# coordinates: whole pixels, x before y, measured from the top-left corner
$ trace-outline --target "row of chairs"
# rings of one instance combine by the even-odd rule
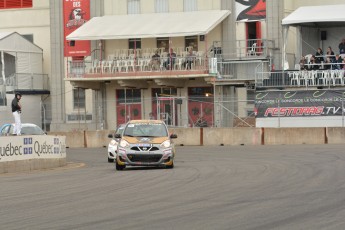
[[[106,60],[100,61],[96,59],[92,61],[92,63],[88,71],[90,73],[109,73],[122,72],[145,71],[149,71],[170,69],[170,66],[165,66],[166,63],[168,63],[168,57],[164,57],[166,58],[161,58],[159,62],[155,63],[150,59],[145,58],[141,58],[137,60],[131,59]],[[174,60],[172,68],[174,70],[181,70],[186,69],[186,57],[179,57]],[[192,70],[197,65],[201,66],[204,60],[195,59],[192,64]]]
[[[296,86],[304,85],[308,86],[309,85],[321,85],[325,86],[332,85],[334,86],[339,84],[343,86],[345,82],[345,75],[344,77],[345,70],[313,70],[309,71],[303,70],[301,71],[296,71],[290,72],[288,73],[290,78],[290,85],[298,85]]]

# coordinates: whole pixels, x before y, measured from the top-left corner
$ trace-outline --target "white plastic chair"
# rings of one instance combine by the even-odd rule
[[[106,73],[104,72],[106,72],[110,73],[112,70],[113,61],[111,60],[107,60],[109,61],[103,61],[102,66],[102,72]]]
[[[252,47],[248,50],[247,55],[248,56],[252,56],[252,55],[256,56],[256,49],[257,43],[253,43]]]

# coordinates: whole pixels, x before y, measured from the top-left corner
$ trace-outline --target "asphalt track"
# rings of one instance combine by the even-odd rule
[[[13,229],[162,229],[233,229],[237,230],[302,229],[345,229],[345,145],[282,145],[278,146],[231,146],[195,147],[179,146],[174,169],[134,168],[119,172],[114,170],[114,164],[107,163],[106,148],[90,149],[68,149],[68,166],[63,168],[26,173],[6,174],[0,175],[0,228],[8,230]]]

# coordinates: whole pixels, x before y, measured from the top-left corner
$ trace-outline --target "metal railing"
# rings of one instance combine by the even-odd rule
[[[262,72],[257,72],[255,82],[256,88],[297,88],[311,88],[320,87],[324,88],[339,87],[345,87],[345,81],[344,70],[288,70],[286,71]]]
[[[209,69],[208,57],[196,56],[191,57],[161,58],[158,60],[154,60],[150,58],[143,58],[108,60],[103,60],[101,61],[96,59],[92,61],[68,61],[68,77],[83,77],[92,75],[97,76],[101,75],[110,76],[120,76],[148,74],[153,75],[177,74],[183,72],[183,74],[208,73]]]
[[[6,79],[6,91],[23,90],[50,90],[49,83],[49,79],[47,74],[27,73],[14,73]]]

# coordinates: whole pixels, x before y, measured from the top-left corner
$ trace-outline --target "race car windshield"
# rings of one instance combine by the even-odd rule
[[[166,127],[162,124],[149,124],[139,123],[137,124],[128,124],[128,125],[125,130],[123,135],[125,136],[138,137],[159,137],[168,136],[168,133]]]

